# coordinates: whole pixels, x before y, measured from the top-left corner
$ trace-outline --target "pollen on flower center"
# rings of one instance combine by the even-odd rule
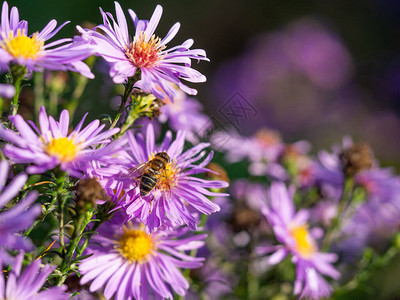
[[[306,258],[308,258],[316,251],[316,247],[315,243],[313,239],[310,235],[307,229],[307,224],[304,224],[300,226],[293,226],[290,230],[290,234],[291,236],[296,242],[295,250],[302,256]]]
[[[150,235],[144,231],[140,230],[133,230],[125,229],[125,231],[121,238],[119,242],[120,247],[119,249],[121,254],[126,258],[131,261],[139,261],[139,262],[143,260],[152,252],[154,245],[153,241]]]
[[[28,37],[22,29],[18,29],[16,37],[12,31],[10,32],[8,37],[3,34],[3,41],[0,43],[1,47],[11,54],[14,58],[34,59],[39,56],[41,51],[44,44],[44,41],[37,38],[37,34],[35,34],[31,37]]]
[[[134,40],[129,46],[126,50],[126,56],[135,67],[142,68],[150,68],[154,66],[162,59],[162,55],[159,53],[166,47],[160,45],[161,39],[153,35],[148,42],[143,32],[138,36],[140,37],[134,39]]]
[[[179,168],[176,167],[176,163],[177,162],[173,161],[171,162],[166,164],[165,169],[158,175],[156,177],[158,180],[157,188],[160,190],[169,190],[177,184],[177,175],[179,172]]]
[[[61,162],[69,162],[73,160],[77,155],[79,150],[77,145],[72,141],[74,140],[69,139],[66,137],[60,137],[62,138],[57,138],[53,139],[45,146],[45,150],[48,154],[52,156],[56,156]]]

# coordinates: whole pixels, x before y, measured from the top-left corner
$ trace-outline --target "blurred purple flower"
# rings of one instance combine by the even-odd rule
[[[315,131],[316,124],[320,125],[324,120],[319,118],[320,113],[325,111],[332,98],[341,91],[351,79],[353,71],[353,63],[349,53],[338,36],[321,23],[312,19],[301,19],[276,32],[260,35],[251,40],[247,49],[242,56],[227,62],[218,70],[213,80],[215,87],[214,97],[224,102],[231,97],[234,91],[239,91],[243,97],[253,105],[258,112],[257,116],[250,118],[241,124],[242,132],[254,132],[255,128],[266,126],[273,128],[279,128],[282,132],[305,137],[310,132]]]
[[[4,154],[16,163],[33,163],[26,169],[28,173],[41,173],[59,166],[63,170],[76,177],[80,177],[82,166],[78,165],[95,159],[100,160],[107,155],[113,152],[115,144],[97,149],[93,148],[94,145],[98,145],[109,142],[108,138],[117,133],[120,129],[116,128],[102,132],[105,125],[100,125],[99,120],[95,120],[83,129],[82,126],[87,114],[82,119],[74,130],[69,135],[69,114],[67,110],[62,111],[59,122],[55,121],[53,117],[47,115],[44,107],[40,109],[39,119],[40,129],[32,122],[28,120],[29,126],[20,115],[13,116],[9,117],[14,124],[19,134],[10,129],[0,128],[0,137],[13,144],[7,144],[4,148]]]
[[[134,85],[146,92],[154,94],[159,100],[168,97],[172,100],[177,93],[170,83],[175,84],[186,93],[194,95],[197,91],[186,86],[179,80],[183,79],[190,82],[206,82],[205,76],[191,68],[191,59],[202,60],[207,60],[205,51],[200,49],[190,49],[194,42],[191,38],[181,45],[165,50],[167,44],[174,38],[180,27],[179,22],[174,25],[163,39],[158,38],[154,33],[162,14],[162,7],[158,5],[149,21],[145,20],[140,20],[132,10],[128,10],[136,29],[133,40],[129,35],[126,18],[119,3],[115,1],[117,23],[110,13],[106,13],[100,9],[104,23],[91,30],[83,29],[78,26],[78,30],[82,33],[83,37],[91,43],[96,55],[101,56],[111,64],[110,75],[116,83],[122,83],[140,71],[140,80]],[[95,30],[100,29],[103,35]]]
[[[77,72],[89,78],[95,78],[88,66],[81,61],[92,55],[90,47],[85,42],[75,42],[70,38],[65,38],[49,43],[45,45],[45,42],[50,39],[63,27],[70,22],[65,22],[56,29],[57,21],[52,19],[40,33],[35,33],[28,37],[28,22],[24,20],[19,21],[19,15],[17,7],[12,7],[9,18],[9,6],[5,0],[2,7],[0,30],[0,70],[9,70],[10,64],[16,64],[26,66],[29,72],[36,71],[43,71],[43,69],[56,70],[68,70]]]
[[[15,92],[15,87],[13,85],[7,84],[0,84],[0,97],[8,98],[12,98],[14,96]]]
[[[331,286],[325,280],[322,275],[328,276],[335,279],[339,278],[340,274],[331,264],[337,260],[337,255],[332,253],[325,253],[319,252],[315,238],[320,235],[320,231],[316,229],[309,231],[306,223],[309,216],[308,211],[301,210],[296,213],[294,204],[292,199],[293,195],[293,190],[288,190],[284,184],[276,182],[271,184],[270,195],[270,206],[263,209],[263,213],[272,227],[277,239],[282,244],[278,246],[261,246],[256,250],[260,254],[264,254],[274,252],[269,258],[269,264],[276,264],[282,261],[289,253],[293,256],[292,260],[296,267],[296,278],[294,286],[294,294],[301,298],[312,299],[319,299],[327,297],[331,294],[332,290]]]
[[[207,220],[206,227],[210,233],[209,238],[209,245],[212,249],[217,248],[225,253],[230,255],[230,261],[234,260],[234,253],[238,248],[242,248],[248,245],[252,237],[259,236],[260,232],[267,232],[267,225],[261,213],[262,208],[267,205],[267,189],[266,185],[258,183],[254,183],[246,179],[238,179],[231,183],[229,193],[231,197],[217,197],[213,200],[221,207],[221,212],[217,214],[209,216]]]
[[[161,123],[166,123],[167,121],[173,131],[177,131],[182,130],[186,131],[186,139],[192,143],[198,143],[200,138],[206,135],[207,130],[209,130],[212,125],[209,121],[209,117],[202,112],[203,107],[196,99],[187,97],[183,92],[178,90],[173,102],[168,99],[164,100],[165,105],[160,108],[162,113],[158,118]]]
[[[277,160],[284,148],[284,145],[279,134],[275,131],[266,129],[260,129],[255,135],[248,137],[241,136],[234,132],[224,132],[226,131],[217,132],[212,138],[212,142],[218,145],[222,139],[228,141],[222,145],[221,150],[227,153],[226,158],[229,162],[234,163],[247,159],[251,162],[272,162]]]
[[[20,174],[15,177],[8,186],[5,186],[9,172],[9,165],[7,161],[0,161],[0,210],[0,259],[5,263],[10,263],[11,258],[6,251],[7,249],[13,250],[17,249],[32,250],[33,245],[29,240],[16,233],[27,229],[31,226],[36,217],[40,214],[41,210],[40,205],[30,205],[37,199],[37,192],[32,192],[27,195],[25,199],[21,199],[18,203],[10,208],[6,208],[7,204],[18,194],[26,182],[27,178],[26,174]]]
[[[41,261],[40,259],[35,260],[21,272],[21,270],[24,254],[22,251],[16,258],[11,270],[8,275],[7,281],[5,280],[4,273],[0,271],[0,298],[3,299],[49,300],[67,300],[71,296],[63,292],[66,290],[66,286],[58,287],[53,287],[40,291],[45,284],[47,279],[55,268],[45,264],[40,271]]]
[[[358,205],[353,211],[353,215],[347,217],[344,222],[343,226],[342,235],[344,241],[337,246],[341,252],[345,253],[348,259],[361,255],[363,249],[367,246],[373,247],[377,249],[384,249],[395,233],[397,232],[400,225],[400,178],[394,175],[390,169],[374,169],[364,171],[356,175],[354,179],[355,185],[364,189],[365,195],[363,198],[364,203]]]
[[[209,256],[206,261],[200,269],[195,270],[191,272],[191,279],[201,286],[200,293],[195,292],[190,289],[185,299],[191,300],[210,299],[220,299],[227,295],[231,294],[233,290],[232,288],[234,285],[232,278],[220,269],[211,259]]]
[[[183,251],[189,251],[204,246],[205,233],[191,236],[187,235],[189,228],[180,228],[173,231],[165,231],[161,228],[156,232],[148,235],[143,227],[135,226],[132,222],[124,223],[124,216],[118,216],[98,228],[99,233],[92,238],[95,243],[87,249],[87,253],[94,254],[81,262],[79,270],[82,275],[81,284],[85,284],[91,281],[90,291],[97,291],[104,287],[105,298],[110,299],[115,295],[115,300],[132,299],[147,299],[153,297],[157,299],[173,298],[171,290],[183,297],[190,285],[181,273],[180,268],[186,269],[198,268],[202,266],[203,258],[198,258],[187,255]]]

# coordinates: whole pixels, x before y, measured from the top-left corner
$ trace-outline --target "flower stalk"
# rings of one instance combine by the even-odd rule
[[[135,83],[139,80],[141,75],[140,70],[138,70],[135,74],[134,76],[128,78],[125,88],[124,94],[122,97],[120,106],[116,116],[110,128],[110,129],[114,128],[117,124],[121,116],[121,115],[125,108],[127,101],[133,90]]]
[[[10,109],[10,115],[14,116],[15,115],[16,115],[18,110],[19,104],[19,95],[21,91],[22,87],[21,84],[24,78],[27,73],[27,68],[24,66],[13,64],[10,67],[10,71],[12,78],[12,84],[14,85],[15,89],[15,94],[13,98],[12,99]]]
[[[353,182],[353,178],[354,177],[350,176],[345,179],[343,187],[343,192],[340,200],[338,206],[337,214],[332,220],[331,226],[328,229],[322,244],[322,250],[327,251],[331,245],[334,239],[336,231],[341,227],[341,223],[345,209],[349,206],[349,199],[352,199],[352,192],[354,184]]]

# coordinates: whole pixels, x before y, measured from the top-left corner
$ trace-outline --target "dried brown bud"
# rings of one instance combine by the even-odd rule
[[[357,143],[348,148],[343,150],[341,154],[340,153],[340,157],[342,164],[344,173],[348,176],[352,176],[362,170],[369,169],[372,167],[374,159],[372,151],[368,145],[363,143]]]
[[[231,224],[234,231],[237,232],[244,231],[242,230],[250,231],[259,225],[262,219],[262,217],[260,213],[250,209],[244,206],[236,208],[231,217]]]
[[[76,203],[77,207],[84,210],[86,209],[95,207],[97,200],[102,200],[107,201],[109,198],[103,188],[95,178],[86,178],[78,181],[76,185]]]
[[[207,172],[206,171],[205,176],[207,179],[216,180],[222,180],[228,182],[230,182],[230,180],[226,171],[223,167],[218,164],[214,163],[211,163],[207,165],[207,168],[214,172]]]

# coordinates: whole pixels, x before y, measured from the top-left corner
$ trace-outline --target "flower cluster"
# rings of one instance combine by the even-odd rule
[[[354,142],[348,137],[329,151],[311,152],[311,143],[305,140],[285,143],[279,131],[263,127],[245,136],[246,129],[236,131],[220,125],[215,117],[208,117],[203,111],[203,104],[189,96],[198,92],[185,84],[203,82],[207,79],[192,66],[193,61],[209,61],[203,49],[192,49],[193,40],[189,39],[177,46],[167,47],[178,32],[181,24],[175,23],[163,38],[157,34],[163,8],[158,4],[149,20],[140,19],[130,8],[127,12],[115,1],[115,15],[100,9],[101,25],[77,26],[78,36],[50,41],[68,22],[58,27],[53,19],[39,32],[28,34],[28,22],[20,19],[19,10],[3,1],[0,28],[0,72],[1,121],[0,128],[0,299],[72,299],[202,299],[302,299],[351,298],[375,278],[374,271],[398,258],[400,247],[400,178],[392,168],[382,168],[367,143]],[[286,99],[288,81],[295,87],[303,81],[306,92],[313,91],[312,102],[326,91],[336,92],[345,86],[351,74],[352,62],[339,40],[314,22],[298,22],[278,35],[268,36],[265,49],[268,53],[266,59],[257,60],[251,55],[230,74],[234,76],[224,88],[243,87],[257,99],[267,89],[268,98]],[[99,62],[104,70],[110,94],[101,89],[102,96],[115,111],[109,114],[98,106],[89,115],[88,108],[96,106],[85,98],[97,83],[91,80]],[[232,97],[228,112],[213,106],[228,120],[238,107],[246,115],[246,109]],[[239,70],[251,70],[252,77],[241,78]],[[311,117],[302,110],[296,113],[303,121]],[[127,30],[131,22],[135,31]]]
[[[47,43],[67,22],[56,28],[57,22],[52,19],[41,32],[28,35],[28,21],[19,21],[19,12],[14,6],[9,14],[8,4],[4,1],[1,14],[0,35],[0,69],[9,73],[10,83],[2,85],[1,97],[12,98],[9,117],[0,127],[0,136],[5,144],[1,153],[9,160],[0,162],[0,240],[0,266],[14,265],[0,275],[0,299],[65,299],[75,296],[79,298],[100,293],[107,299],[172,299],[176,294],[184,296],[189,288],[188,276],[182,273],[181,269],[201,268],[205,259],[193,254],[205,245],[206,233],[201,233],[202,228],[197,226],[203,217],[219,211],[219,207],[212,198],[228,195],[219,191],[227,186],[226,181],[203,178],[213,157],[208,143],[200,143],[192,138],[194,145],[185,149],[186,134],[193,136],[200,123],[208,121],[195,100],[186,100],[192,112],[182,119],[180,106],[186,107],[185,93],[196,94],[195,90],[182,83],[182,79],[191,82],[204,82],[206,77],[191,67],[191,59],[207,60],[204,50],[190,48],[194,41],[188,40],[181,45],[168,49],[167,45],[177,33],[180,25],[176,23],[163,40],[154,34],[162,13],[162,6],[157,6],[151,20],[139,20],[133,11],[129,11],[137,31],[130,38],[125,17],[120,5],[116,2],[117,23],[110,13],[101,12],[104,23],[92,29],[84,29],[78,26],[81,35]],[[69,127],[74,115],[66,109],[62,110],[58,120],[48,115],[44,105],[39,108],[36,123],[17,113],[22,81],[29,81],[32,73],[46,71],[75,71],[89,78],[94,78],[89,68],[83,61],[92,54],[100,56],[111,65],[110,74],[115,83],[125,83],[125,90],[119,111],[111,124],[97,118],[85,126],[87,112],[74,128]],[[168,132],[158,145],[152,124],[145,127],[145,138],[139,131],[129,130],[134,121],[146,116],[154,116],[164,112],[164,122],[168,119],[177,133]],[[63,80],[52,85],[49,89],[62,90]],[[74,274],[81,276],[79,285],[72,284]],[[197,125],[187,126],[191,117],[198,118]],[[55,81],[60,76],[46,75],[46,81]],[[50,112],[56,111],[58,106],[51,103]],[[83,285],[91,282],[89,290],[82,290]],[[79,79],[77,84],[85,84],[88,79]]]

